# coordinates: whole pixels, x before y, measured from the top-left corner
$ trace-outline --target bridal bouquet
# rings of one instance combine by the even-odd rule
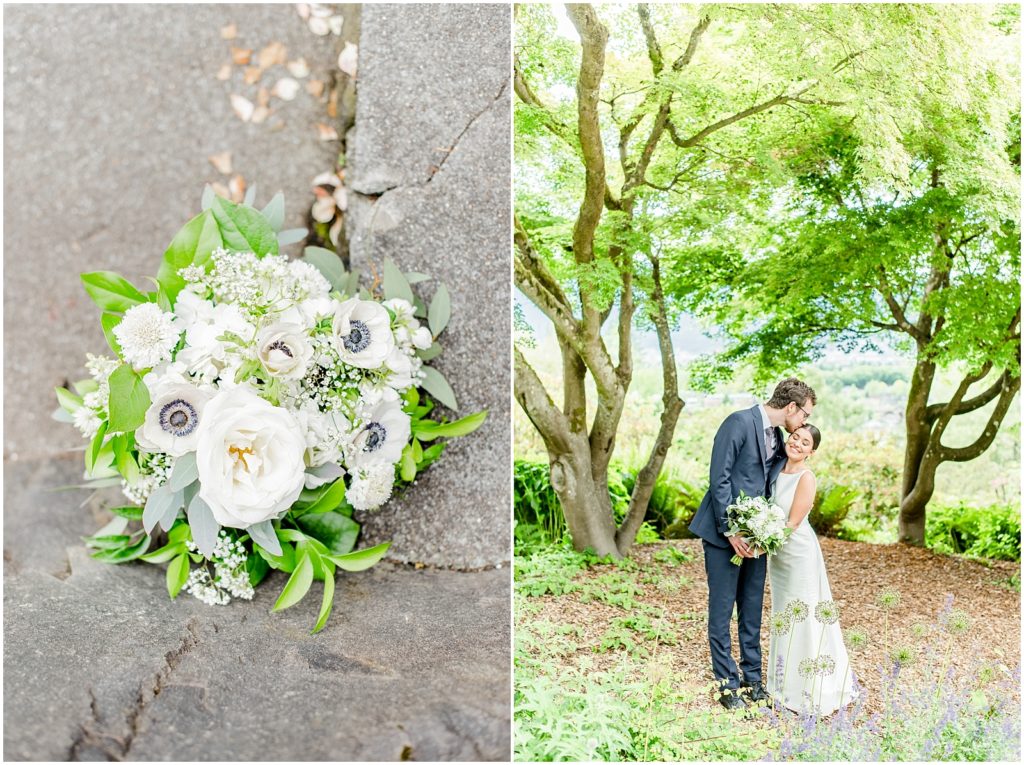
[[[172,599],[183,589],[210,605],[249,598],[271,568],[291,574],[273,610],[285,609],[302,599],[316,579],[323,582],[323,600],[314,632],[322,629],[332,609],[335,570],[361,571],[381,560],[390,543],[353,552],[360,528],[353,511],[375,509],[440,457],[445,445],[439,438],[466,435],[483,423],[485,411],[452,422],[427,419],[434,406],[424,393],[454,411],[456,399],[444,377],[427,363],[442,351],[436,340],[448,322],[451,307],[445,286],[437,285],[428,304],[411,289],[430,277],[401,271],[389,260],[367,290],[332,251],[308,246],[302,259],[291,261],[279,253],[279,244],[300,240],[304,230],[279,232],[285,215],[281,194],[259,212],[249,198],[239,206],[205,192],[202,211],[176,235],[164,255],[151,291],[144,292],[116,273],[101,271],[81,275],[85,290],[102,311],[100,322],[114,357],[87,354],[90,377],[58,392],[57,418],[74,424],[89,441],[85,453],[87,487],[120,485],[131,505],[113,508],[114,520],[86,542],[101,561],[167,563],[166,586]]]
[[[787,513],[780,507],[770,502],[763,497],[748,497],[741,493],[736,502],[727,508],[727,518],[729,529],[724,536],[741,535],[748,543],[763,550],[769,555],[776,553],[781,548],[792,531],[787,525]],[[730,560],[734,565],[741,566],[743,558],[735,554]]]

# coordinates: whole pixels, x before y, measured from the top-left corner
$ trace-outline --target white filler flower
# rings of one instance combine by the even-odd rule
[[[410,416],[402,410],[402,402],[392,390],[385,389],[381,400],[363,417],[367,424],[352,441],[356,451],[352,459],[353,464],[361,467],[376,463],[385,463],[392,465],[398,462],[411,434]]]
[[[120,323],[112,330],[121,348],[121,354],[125,361],[137,369],[148,368],[171,358],[171,353],[178,342],[180,333],[173,314],[163,312],[156,303],[144,303],[129,308]]]
[[[136,430],[136,441],[142,449],[152,452],[163,452],[178,457],[195,450],[198,443],[198,429],[207,403],[212,395],[210,391],[201,390],[193,385],[183,382],[164,385],[154,388],[152,404],[146,412],[144,424]]]
[[[390,498],[395,478],[393,465],[380,463],[357,469],[353,474],[351,483],[346,493],[346,498],[353,508],[360,510],[371,510],[379,507]]]
[[[304,435],[294,417],[286,410],[272,405],[243,386],[220,391],[207,405],[199,429],[197,463],[201,487],[199,495],[210,507],[216,520],[222,527],[244,528],[278,516],[296,501],[304,485],[304,454],[306,447]]]
[[[340,358],[349,365],[366,369],[376,369],[381,367],[394,346],[394,338],[390,325],[390,317],[386,309],[378,303],[357,298],[351,298],[338,306],[333,318],[332,329]]]
[[[256,339],[257,356],[269,374],[283,380],[300,380],[305,374],[313,354],[312,346],[305,336],[304,328],[297,324],[277,322],[261,330]]]

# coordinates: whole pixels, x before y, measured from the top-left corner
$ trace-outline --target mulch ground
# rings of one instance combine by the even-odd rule
[[[889,610],[888,646],[922,645],[921,624],[935,630],[938,617],[951,594],[954,607],[970,615],[970,629],[953,643],[950,663],[966,673],[972,671],[978,659],[1013,670],[1020,662],[1020,593],[1006,585],[1010,577],[1021,573],[1018,563],[998,561],[979,562],[901,545],[879,545],[820,538],[833,598],[840,608],[842,630],[859,629],[869,636],[868,646],[850,653],[854,672],[867,691],[867,711],[876,711],[882,684],[879,666],[890,666],[883,643],[884,612],[875,600],[886,587],[899,590],[900,604]],[[679,588],[645,584],[639,601],[663,608],[670,617],[679,643],[657,648],[658,656],[670,658],[673,674],[684,683],[696,686],[713,681],[706,632],[707,587],[700,540],[673,540],[636,547],[631,556],[642,568],[632,576],[637,581],[656,573],[663,582],[679,581]],[[579,629],[577,657],[588,656],[598,669],[609,669],[623,661],[622,651],[593,652],[615,619],[627,613],[623,609],[597,601],[583,602],[576,592],[557,597],[530,598],[533,603],[542,603],[539,611],[518,618],[574,625]],[[653,560],[658,551],[670,546],[687,552],[691,559],[675,566]],[[766,589],[762,634],[763,656],[768,659],[770,582]],[[577,581],[585,581],[619,569],[611,565],[597,565],[577,575]],[[905,675],[935,670],[923,655],[917,664],[904,668]],[[696,702],[700,706],[717,707],[709,691]],[[733,622],[734,658],[739,656]]]

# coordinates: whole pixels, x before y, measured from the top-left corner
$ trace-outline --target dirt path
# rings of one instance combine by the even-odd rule
[[[922,637],[922,625],[933,631],[949,595],[954,597],[953,607],[968,613],[971,627],[952,644],[951,664],[967,671],[977,659],[1013,670],[1020,662],[1020,594],[1008,585],[1009,577],[1020,572],[1019,564],[1008,562],[981,563],[898,545],[875,545],[822,538],[821,543],[833,596],[840,608],[843,631],[857,629],[869,635],[866,647],[850,653],[854,671],[868,693],[868,710],[876,709],[881,683],[879,665],[888,664],[883,644],[884,612],[875,599],[885,588],[894,587],[901,593],[900,603],[889,611],[888,646],[923,646],[928,637]],[[638,547],[632,556],[640,568],[629,576],[641,589],[636,602],[660,607],[669,615],[678,644],[658,647],[660,656],[670,655],[673,670],[682,682],[700,686],[713,680],[706,636],[706,584],[700,540],[677,540]],[[519,618],[577,625],[579,632],[577,657],[590,656],[599,668],[608,668],[622,660],[622,651],[592,652],[617,619],[631,612],[599,601],[584,602],[578,591],[560,597],[546,596],[531,601],[543,603],[537,613]],[[598,565],[576,575],[577,582],[588,583],[621,569],[611,565]],[[669,546],[686,552],[690,559],[677,565],[654,560],[656,555]],[[910,674],[934,669],[934,663],[919,649],[917,662],[903,671]],[[767,657],[770,584],[766,592],[762,634],[763,654]],[[702,705],[713,706],[711,693],[704,693]],[[733,650],[737,644],[733,625]]]

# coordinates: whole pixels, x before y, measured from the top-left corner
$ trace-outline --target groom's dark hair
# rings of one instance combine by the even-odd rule
[[[796,378],[787,378],[777,385],[767,405],[775,409],[785,408],[790,402],[801,406],[809,399],[813,404],[817,404],[815,392],[810,386]]]

